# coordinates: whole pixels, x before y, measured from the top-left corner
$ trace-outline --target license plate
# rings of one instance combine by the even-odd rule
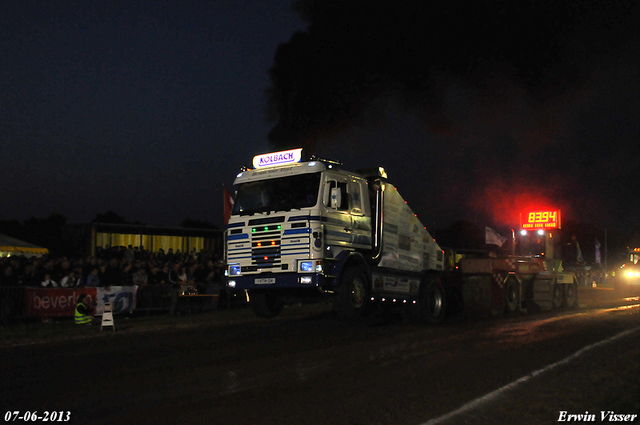
[[[276,283],[276,279],[274,278],[258,278],[253,282],[256,284],[274,284]]]

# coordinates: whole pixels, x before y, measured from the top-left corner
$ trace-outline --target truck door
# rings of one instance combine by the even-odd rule
[[[371,236],[372,236],[371,225],[371,221],[370,204],[368,198],[369,195],[366,181],[363,178],[349,177],[347,187],[349,198],[349,211],[352,217],[352,243],[359,248],[364,249],[371,249],[372,245]]]
[[[346,177],[336,174],[327,174],[325,180],[323,187],[323,202],[326,214],[325,226],[326,244],[351,245],[352,219],[350,212],[348,188],[348,182]]]

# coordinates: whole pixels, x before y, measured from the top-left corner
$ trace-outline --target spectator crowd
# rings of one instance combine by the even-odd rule
[[[104,287],[137,285],[141,287],[148,285],[168,285],[174,288],[186,285],[196,288],[220,283],[224,273],[223,262],[202,251],[198,253],[194,250],[190,253],[183,253],[169,249],[166,253],[161,249],[157,252],[150,252],[141,247],[129,247],[97,248],[96,255],[83,258],[71,258],[48,255],[40,257],[15,256],[0,258],[0,286],[22,286],[52,288]]]

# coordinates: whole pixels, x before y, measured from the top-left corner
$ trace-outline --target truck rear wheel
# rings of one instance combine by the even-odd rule
[[[352,319],[364,316],[367,312],[369,293],[368,281],[364,271],[357,267],[349,267],[343,273],[339,287],[337,289],[337,296],[334,302],[334,309],[338,317],[342,319]]]
[[[561,285],[556,282],[554,282],[553,287],[553,309],[559,309],[563,304],[565,296],[564,294],[563,285]]]
[[[578,298],[578,288],[575,279],[572,283],[566,285],[564,293],[564,306],[569,309],[572,309],[576,307]]]
[[[419,311],[421,319],[425,320],[430,323],[442,323],[444,319],[447,305],[446,298],[446,294],[443,285],[437,277],[433,276],[425,279],[421,286],[419,297]]]
[[[284,305],[282,301],[278,299],[277,294],[270,292],[261,292],[250,291],[250,305],[255,314],[259,317],[264,318],[273,318],[279,315],[282,310]]]
[[[505,313],[511,313],[515,312],[518,308],[520,300],[520,294],[518,282],[514,277],[509,277],[505,283],[504,291],[505,299]]]

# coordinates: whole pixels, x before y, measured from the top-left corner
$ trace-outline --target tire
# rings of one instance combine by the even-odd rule
[[[419,297],[419,313],[421,319],[430,323],[438,324],[443,322],[445,317],[447,306],[447,302],[446,293],[442,284],[438,278],[434,276],[426,278],[421,285]]]
[[[258,317],[265,318],[273,318],[279,315],[284,307],[284,303],[278,299],[277,294],[270,292],[257,292],[251,291],[249,295],[250,303],[251,308]]]
[[[560,285],[554,282],[553,286],[552,299],[552,303],[553,309],[557,309],[561,308],[564,302],[565,297],[564,294],[563,285]]]
[[[369,300],[370,294],[368,280],[365,272],[361,269],[357,267],[349,267],[343,272],[340,284],[337,290],[337,296],[334,303],[334,309],[338,318],[347,320],[354,319],[365,316],[368,311]]]
[[[504,291],[505,301],[505,313],[513,313],[518,309],[520,301],[520,294],[518,282],[514,277],[509,277],[505,283]]]
[[[569,309],[573,309],[577,306],[578,296],[578,287],[575,281],[573,283],[569,284],[565,287],[564,296],[564,306]]]

